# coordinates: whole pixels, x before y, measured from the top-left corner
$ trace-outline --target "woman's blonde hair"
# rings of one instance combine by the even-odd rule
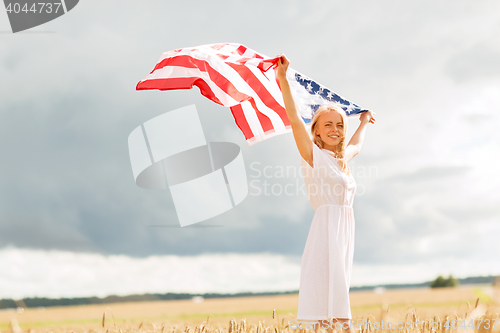
[[[339,159],[340,169],[345,173],[349,175],[349,169],[345,160],[345,153],[347,128],[347,124],[346,113],[341,107],[334,104],[327,104],[319,107],[316,112],[312,120],[311,127],[311,132],[313,139],[313,143],[317,145],[320,149],[324,147],[324,143],[319,135],[315,134],[320,116],[328,112],[336,112],[341,116],[343,124],[343,129],[340,134],[341,138],[340,142],[335,148],[333,152],[333,156]]]

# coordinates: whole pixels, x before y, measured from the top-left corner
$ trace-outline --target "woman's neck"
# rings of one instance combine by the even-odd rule
[[[325,144],[323,141],[323,149],[325,149],[329,150],[333,152],[335,152],[337,148],[337,145],[331,145]]]

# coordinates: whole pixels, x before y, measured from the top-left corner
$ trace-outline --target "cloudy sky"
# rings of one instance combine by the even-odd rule
[[[229,110],[202,97],[197,89],[181,91],[135,91],[135,85],[151,71],[162,52],[178,48],[220,42],[238,42],[271,57],[283,52],[291,59],[291,66],[359,105],[377,112],[377,124],[369,126],[362,152],[350,163],[359,189],[355,200],[356,240],[352,285],[422,282],[447,273],[460,277],[500,273],[499,212],[500,122],[500,27],[498,2],[408,1],[178,1],[84,0],[65,16],[25,32],[12,34],[6,12],[0,10],[0,212],[0,298],[38,296],[60,297],[159,292],[218,292],[298,290],[301,256],[314,212],[301,188],[303,181],[297,172],[300,160],[291,132],[248,147]],[[142,123],[161,114],[191,104],[196,104],[207,141],[230,141],[241,147],[249,183],[249,196],[234,209],[189,228],[180,228],[169,190],[144,190],[134,183],[127,143],[129,133]],[[349,133],[353,133],[359,121],[355,118],[349,120]],[[288,184],[291,195],[277,192]]]

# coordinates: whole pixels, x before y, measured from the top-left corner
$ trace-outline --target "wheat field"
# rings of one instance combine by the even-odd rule
[[[0,311],[0,332],[58,333],[67,332],[109,333],[113,332],[204,333],[274,333],[315,331],[305,324],[298,326],[295,318],[298,304],[298,294],[285,295],[214,299],[207,299],[199,303],[187,300],[123,303],[31,309],[12,309]],[[352,291],[350,295],[353,322],[360,324],[353,329],[362,333],[385,331],[410,333],[428,331],[432,333],[459,333],[472,332],[487,333],[500,332],[500,289],[489,286],[470,286],[466,287],[430,289],[426,288],[387,290],[381,294],[373,291]],[[420,326],[389,330],[379,325],[383,322],[420,323]],[[440,326],[423,326],[422,323],[430,321],[436,323]],[[486,322],[485,318],[491,323],[490,328],[480,324]],[[465,323],[472,323],[474,327],[466,327]],[[451,327],[445,327],[446,319]]]

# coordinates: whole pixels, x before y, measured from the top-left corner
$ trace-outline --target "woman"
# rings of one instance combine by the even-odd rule
[[[346,146],[347,121],[344,110],[334,104],[321,106],[316,112],[312,120],[311,127],[312,141],[309,136],[306,126],[300,116],[286,77],[286,73],[289,63],[288,59],[282,54],[278,62],[278,78],[284,100],[287,113],[301,158],[301,163],[309,200],[315,211],[302,258],[297,321],[314,321],[314,328],[332,328],[338,321],[337,328],[341,325],[349,332],[351,315],[349,299],[349,290],[354,248],[354,219],[352,207],[356,185],[347,163],[361,150],[367,123],[374,123],[373,112],[369,111],[361,113],[359,127]]]

